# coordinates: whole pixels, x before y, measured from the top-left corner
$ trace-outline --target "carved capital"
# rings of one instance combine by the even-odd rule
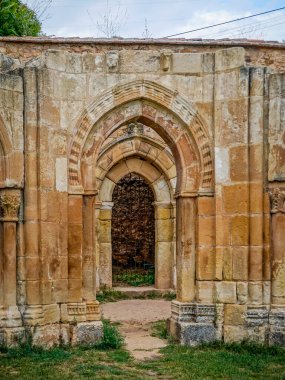
[[[285,213],[285,189],[275,188],[269,192],[271,204],[271,213],[279,213],[277,212]]]
[[[0,194],[0,216],[2,221],[18,221],[18,214],[21,200],[19,191],[5,191]]]

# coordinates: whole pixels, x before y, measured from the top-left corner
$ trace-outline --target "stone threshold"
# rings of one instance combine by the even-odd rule
[[[132,287],[133,286],[126,287],[116,286],[112,288],[114,290],[122,293],[129,297],[140,298],[145,298],[153,295],[158,297],[162,297],[167,294],[175,294],[175,291],[172,289],[158,289],[154,287],[150,286]]]

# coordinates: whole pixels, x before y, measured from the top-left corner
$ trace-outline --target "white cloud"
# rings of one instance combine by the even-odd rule
[[[148,28],[153,37],[157,38],[235,19],[276,7],[281,6],[281,0],[275,0],[273,5],[272,1],[262,1],[263,8],[254,0],[225,1],[221,0],[206,1],[186,0],[120,0],[108,0],[115,16],[120,2],[122,14],[127,10],[127,16],[124,20],[120,20],[121,26],[117,34],[123,37],[142,37],[145,27],[145,19],[147,19]],[[48,35],[64,36],[95,37],[101,36],[96,27],[97,21],[101,22],[106,9],[105,0],[53,0],[53,5],[49,11],[51,18],[43,23],[44,32]],[[245,38],[284,39],[283,27],[285,24],[279,24],[285,21],[285,12],[282,12],[251,19],[180,36],[182,38],[195,38],[199,37],[208,38]]]

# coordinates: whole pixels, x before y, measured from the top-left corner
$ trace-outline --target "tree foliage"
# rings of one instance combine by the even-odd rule
[[[39,20],[35,11],[19,0],[0,0],[0,36],[37,36],[41,34],[41,23]]]

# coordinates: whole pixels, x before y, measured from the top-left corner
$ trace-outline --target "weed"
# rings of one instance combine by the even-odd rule
[[[161,298],[161,296],[158,292],[152,291],[150,292],[146,295],[147,300],[148,299],[156,299]]]
[[[98,301],[102,303],[111,302],[115,302],[119,300],[123,300],[128,299],[130,298],[125,294],[122,292],[112,289],[107,288],[103,288],[100,292],[101,293],[97,293],[96,297]]]
[[[117,283],[124,283],[129,285],[132,286],[153,285],[155,281],[155,275],[154,270],[146,270],[148,271],[141,272],[137,272],[127,271],[123,273],[119,273],[114,275],[114,282]]]
[[[175,299],[176,297],[176,293],[172,291],[168,291],[170,292],[165,293],[163,296],[164,299],[170,301]]]
[[[112,325],[110,321],[108,320],[103,320],[103,338],[100,342],[95,345],[96,348],[101,349],[118,349],[122,347],[123,343],[123,338],[119,332],[117,326]]]
[[[161,339],[168,339],[168,334],[167,330],[166,321],[165,320],[161,320],[153,323],[151,327],[151,336],[157,337]]]

